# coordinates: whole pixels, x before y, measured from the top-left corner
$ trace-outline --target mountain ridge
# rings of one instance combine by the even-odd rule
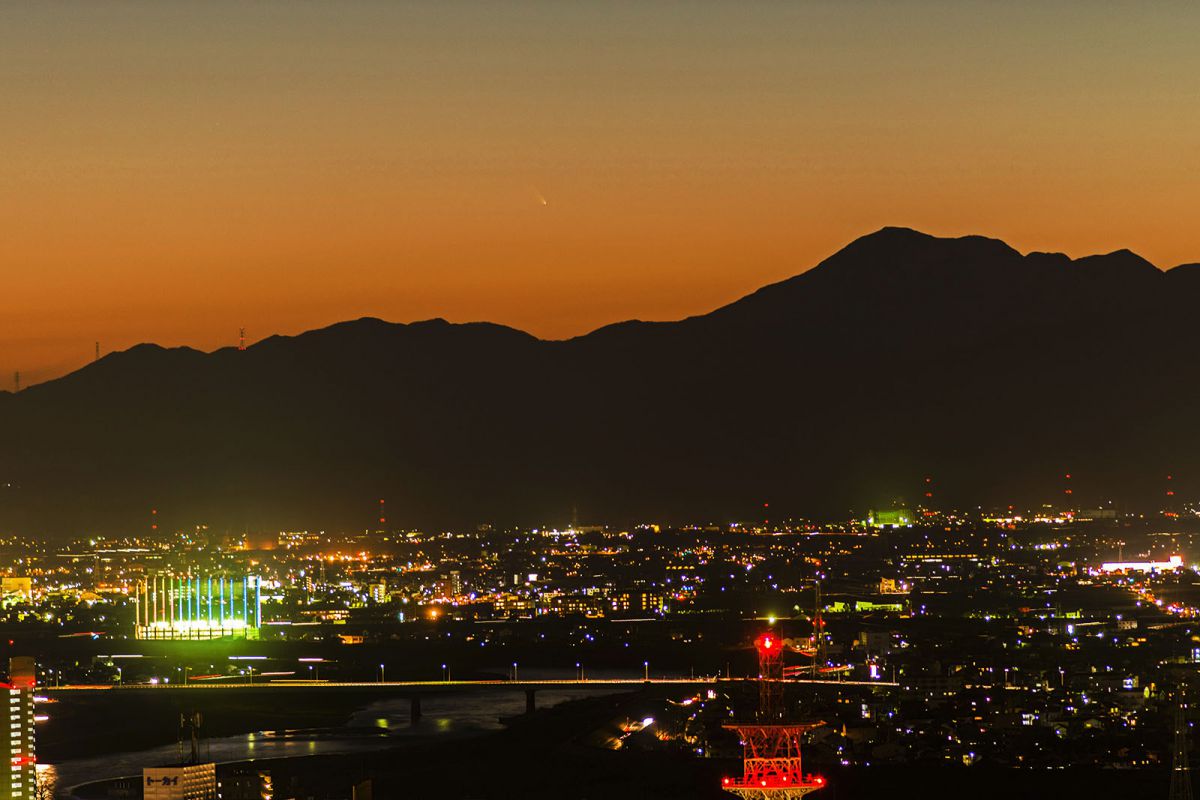
[[[979,244],[1016,257],[1054,260],[1073,266],[1119,260],[1125,266],[1146,267],[1163,276],[1175,271],[1200,273],[1200,263],[1185,263],[1163,270],[1129,249],[1123,248],[1104,254],[1093,254],[1073,259],[1061,252],[1033,251],[1023,254],[1000,239],[979,235],[967,235],[955,237],[939,237],[903,226],[886,226],[854,240],[838,251],[807,270],[761,287],[728,303],[706,312],[674,320],[645,320],[633,318],[606,324],[585,333],[562,339],[543,339],[515,327],[483,320],[451,322],[441,317],[401,322],[371,316],[339,321],[293,334],[273,334],[246,346],[247,351],[272,343],[297,340],[358,325],[378,326],[390,329],[403,328],[459,327],[496,329],[519,334],[532,340],[546,343],[579,341],[606,332],[639,326],[670,326],[711,316],[780,287],[789,286],[822,268],[838,267],[838,258],[865,244],[885,240],[907,239],[924,243],[947,242]],[[238,351],[237,347],[225,346],[209,352],[186,345],[168,347],[152,342],[141,342],[121,351],[106,354],[101,360],[149,349],[154,351],[198,353],[206,355]],[[91,362],[65,375],[25,387],[25,391],[56,381],[94,366],[97,362]],[[13,395],[11,390],[0,390],[0,395]]]
[[[1063,468],[1078,474],[1080,499],[1146,503],[1154,494],[1155,473],[1200,471],[1200,441],[1183,400],[1199,387],[1184,367],[1200,338],[1186,321],[1200,290],[1200,268],[1163,271],[1126,249],[1073,260],[1062,254],[1020,253],[1000,240],[977,236],[941,238],[904,228],[884,228],[852,242],[811,268],[706,313],[671,322],[621,321],[566,340],[544,340],[505,325],[427,320],[401,324],[368,317],[212,352],[145,344],[112,354],[69,375],[0,397],[0,493],[0,530],[57,535],[91,530],[137,532],[155,507],[164,525],[211,524],[229,529],[370,526],[375,502],[385,496],[397,524],[429,526],[564,520],[574,506],[595,519],[729,520],[754,515],[764,501],[788,515],[843,513],[910,497],[920,475],[943,475],[943,500],[963,504],[1058,501],[1051,487]]]

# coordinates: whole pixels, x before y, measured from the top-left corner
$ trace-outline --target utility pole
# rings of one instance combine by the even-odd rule
[[[822,588],[819,578],[815,583],[815,624],[817,628],[818,641],[817,642],[817,656],[819,668],[826,666],[826,641],[824,633]]]

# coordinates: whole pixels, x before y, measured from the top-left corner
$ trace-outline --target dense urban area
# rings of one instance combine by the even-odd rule
[[[286,683],[295,685],[550,680],[675,679],[696,683],[658,688],[653,716],[619,725],[596,741],[609,749],[660,748],[699,758],[734,757],[739,742],[721,725],[753,713],[747,679],[759,677],[753,638],[769,631],[783,644],[788,717],[823,722],[805,732],[806,764],[836,768],[875,765],[1152,768],[1169,766],[1184,676],[1200,661],[1200,579],[1192,559],[1199,522],[1191,508],[1143,515],[1104,510],[971,513],[892,508],[837,524],[793,522],[684,527],[575,525],[560,529],[425,532],[379,529],[350,534],[308,531],[232,535],[199,526],[184,532],[79,540],[59,548],[12,538],[4,542],[3,621],[11,654],[37,652],[37,682],[48,694],[38,711],[39,734],[54,742],[55,705],[71,688]]]

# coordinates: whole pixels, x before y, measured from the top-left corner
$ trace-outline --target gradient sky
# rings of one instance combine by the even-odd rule
[[[97,339],[106,352],[144,341],[212,348],[235,343],[239,325],[254,339],[369,314],[401,322],[432,317],[503,322],[546,337],[567,337],[625,318],[667,319],[702,312],[810,266],[857,236],[890,223],[948,235],[983,232],[1019,247],[1082,254],[1131,247],[1161,266],[1200,260],[1200,4],[1179,2],[599,2],[82,2],[0,3],[0,387],[19,369],[29,384],[87,363]]]

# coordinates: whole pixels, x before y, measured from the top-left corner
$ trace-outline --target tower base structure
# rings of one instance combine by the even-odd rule
[[[817,778],[813,780],[821,782],[797,786],[753,787],[741,785],[726,784],[722,788],[726,791],[737,795],[745,800],[792,800],[803,797],[811,792],[824,787],[823,779]]]
[[[739,777],[725,777],[722,782],[722,789],[747,800],[791,800],[802,797],[825,786],[823,777],[803,774],[800,750],[801,737],[807,731],[825,723],[819,722],[810,724],[731,724],[724,727],[737,733],[743,744],[743,774]]]

